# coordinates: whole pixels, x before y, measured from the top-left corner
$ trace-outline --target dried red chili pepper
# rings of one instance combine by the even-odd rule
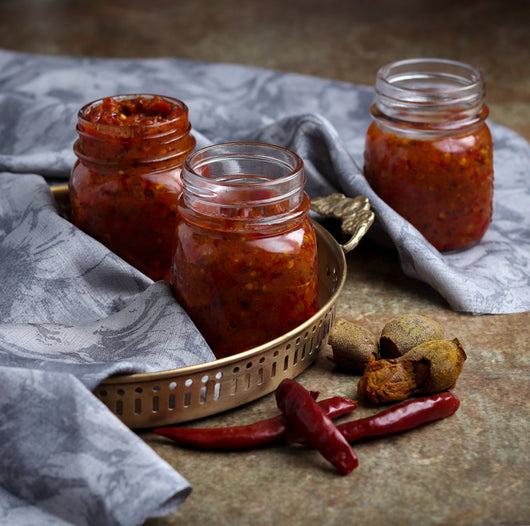
[[[202,428],[168,427],[153,429],[153,433],[171,439],[181,446],[210,450],[233,450],[256,447],[260,446],[285,436],[289,430],[289,426],[284,416],[279,416],[260,421],[247,425],[218,428]],[[331,419],[352,412],[357,406],[357,402],[343,397],[334,397],[316,402]],[[318,393],[310,392],[310,397],[315,398]]]
[[[345,423],[337,427],[349,443],[364,438],[387,435],[396,433],[414,428],[429,422],[445,418],[455,413],[460,404],[459,399],[453,394],[449,392],[443,392],[430,396],[413,399],[382,411],[373,416]]]
[[[366,438],[389,435],[412,429],[429,422],[445,418],[454,414],[459,407],[460,401],[455,395],[449,392],[444,392],[433,395],[410,400],[389,408],[372,416],[340,424],[337,428],[348,442],[350,443]],[[288,436],[287,439],[302,443],[309,443],[298,436]]]
[[[345,476],[358,466],[358,460],[351,447],[332,421],[315,401],[304,387],[292,379],[284,379],[278,387],[275,393],[277,404],[294,431],[300,433],[310,445],[314,447],[333,465]]]

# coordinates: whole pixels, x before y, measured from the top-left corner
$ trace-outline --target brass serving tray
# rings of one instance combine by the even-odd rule
[[[334,322],[337,299],[344,285],[346,277],[346,265],[345,254],[354,248],[373,222],[373,213],[366,198],[360,196],[354,199],[346,198],[340,193],[312,201],[312,209],[323,215],[332,215],[342,220],[342,230],[351,238],[343,245],[339,244],[331,234],[319,224],[314,222],[317,237],[320,307],[317,313],[295,329],[278,338],[258,347],[232,356],[197,365],[152,373],[143,373],[115,376],[104,381],[94,390],[94,394],[120,419],[131,429],[155,427],[185,422],[225,411],[255,400],[275,390],[283,379],[296,377],[316,360],[322,342],[326,339]],[[64,215],[68,215],[68,185],[51,187],[60,210]]]

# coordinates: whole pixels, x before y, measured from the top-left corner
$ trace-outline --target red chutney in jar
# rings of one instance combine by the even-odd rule
[[[394,62],[379,69],[375,85],[376,99],[370,110],[373,120],[367,132],[364,159],[364,174],[375,192],[389,205],[417,228],[434,247],[442,252],[468,248],[481,240],[491,222],[493,206],[493,149],[492,138],[486,122],[488,109],[484,102],[484,78],[478,69],[464,63],[442,59],[422,58]]]
[[[91,104],[86,110],[83,117],[88,121],[95,124],[126,126],[146,126],[159,123],[163,124],[181,117],[183,112],[182,106],[176,105],[168,99],[160,96],[135,96],[126,98],[120,97],[109,97],[102,99],[100,104]],[[186,127],[181,128],[184,131]]]
[[[304,192],[294,204],[292,199],[269,189],[259,189],[260,185],[268,186],[263,176],[254,184],[255,176],[240,176],[244,181],[241,185],[225,186],[221,179],[210,181],[210,191],[219,184],[216,192],[198,192],[192,196],[187,194],[186,173],[187,159],[183,173],[184,190],[179,202],[179,209],[182,219],[177,228],[172,271],[173,284],[176,296],[207,341],[217,358],[232,355],[266,343],[297,327],[319,310],[316,234],[308,215],[310,200]]]
[[[180,174],[182,163],[195,146],[195,140],[191,135],[187,107],[180,100],[154,95],[123,95],[99,100],[85,106],[79,112],[77,129],[79,137],[73,148],[78,158],[73,168],[70,180],[70,199],[74,224],[103,243],[114,252],[154,280],[170,279],[170,265],[174,232],[178,218],[177,201],[182,189]]]
[[[364,174],[374,191],[390,206],[411,223],[440,251],[447,251],[471,246],[483,237],[491,221],[493,193],[493,151],[491,135],[488,127],[484,124],[472,132],[442,137],[432,140],[418,140],[383,132],[373,122],[368,129],[366,140]]]

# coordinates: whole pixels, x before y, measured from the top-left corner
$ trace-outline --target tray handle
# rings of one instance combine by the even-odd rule
[[[324,216],[332,216],[341,221],[341,231],[345,236],[349,236],[349,240],[345,243],[340,245],[345,254],[354,249],[373,223],[374,219],[374,213],[370,208],[369,200],[364,196],[357,196],[353,198],[348,197],[340,193],[335,193],[327,196],[316,198],[311,201],[311,207],[314,212]]]

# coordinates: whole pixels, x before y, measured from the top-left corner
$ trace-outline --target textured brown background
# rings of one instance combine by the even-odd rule
[[[313,450],[282,446],[237,453],[205,453],[179,449],[145,431],[140,435],[194,485],[194,491],[181,508],[168,517],[147,521],[150,526],[177,524],[254,525],[282,524],[327,525],[344,524],[521,525],[530,523],[529,365],[529,314],[473,316],[452,312],[441,298],[426,285],[403,276],[395,256],[365,241],[348,258],[348,281],[338,303],[338,315],[349,317],[378,333],[391,316],[412,311],[430,315],[446,325],[448,337],[459,336],[469,356],[455,392],[463,403],[454,417],[407,434],[356,445],[361,466],[348,477],[337,476]],[[372,85],[378,67],[388,61],[417,56],[434,56],[467,61],[484,71],[492,120],[513,128],[530,141],[530,3],[526,0],[413,1],[366,0],[136,1],[0,0],[0,47],[34,53],[110,57],[150,57],[171,56],[207,61],[234,62]],[[318,362],[298,378],[304,385],[328,395],[339,394],[355,397],[357,378],[337,373],[326,359],[327,346]],[[198,423],[203,426],[245,423],[277,413],[272,395],[242,408]],[[362,405],[356,414],[369,415],[375,409]]]

